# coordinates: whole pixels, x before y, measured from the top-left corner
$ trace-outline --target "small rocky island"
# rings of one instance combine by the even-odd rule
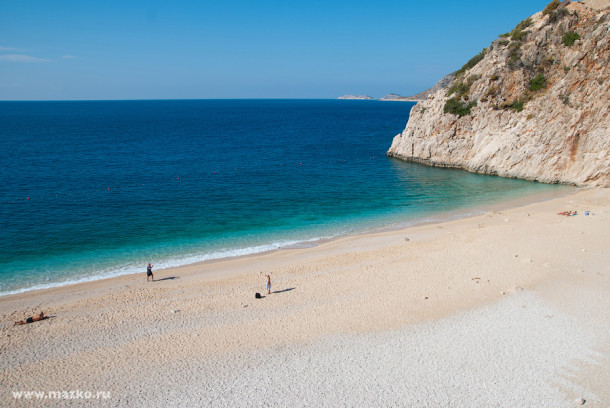
[[[372,100],[376,99],[367,95],[355,95],[351,94],[349,95],[345,95],[338,98],[338,99],[357,100]]]
[[[453,73],[447,75],[437,82],[433,87],[426,90],[417,94],[410,96],[402,96],[395,93],[389,93],[384,96],[378,100],[383,101],[398,101],[417,102],[425,100],[430,95],[436,93],[440,89],[446,88],[450,84],[453,79],[454,75]],[[354,95],[347,95],[337,98],[340,99],[349,99],[372,100],[377,100],[367,95],[356,96]]]

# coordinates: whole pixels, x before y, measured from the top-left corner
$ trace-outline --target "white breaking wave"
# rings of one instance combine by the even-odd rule
[[[418,218],[408,218],[401,220],[395,218],[385,223],[374,225],[362,225],[321,237],[299,240],[290,240],[250,246],[233,248],[228,248],[210,252],[202,252],[166,257],[155,261],[155,270],[163,270],[213,260],[224,259],[257,254],[289,248],[300,248],[312,246],[320,242],[333,239],[338,237],[363,233],[372,233],[392,229],[401,229],[422,224],[450,221],[473,216],[489,211],[489,205],[477,208],[463,208],[455,211],[432,214]],[[122,276],[143,273],[145,272],[145,261],[139,261],[116,267],[108,268],[89,276],[71,277],[53,282],[41,283],[13,290],[1,291],[0,296],[12,295],[31,291],[82,283]],[[537,202],[546,198],[534,197],[522,203]]]
[[[293,240],[239,248],[226,249],[210,252],[190,254],[183,256],[177,256],[159,260],[155,262],[155,271],[173,268],[207,261],[220,259],[224,259],[257,254],[293,247],[297,247],[310,244],[334,238],[336,236],[330,236],[303,240]],[[53,282],[36,284],[31,286],[17,289],[0,292],[0,296],[12,295],[37,290],[47,289],[57,287],[94,281],[128,275],[143,273],[145,272],[145,265],[140,262],[134,262],[119,267],[103,270],[93,275],[80,277],[73,277]]]

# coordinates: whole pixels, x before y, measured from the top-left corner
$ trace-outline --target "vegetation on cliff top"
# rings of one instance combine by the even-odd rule
[[[471,108],[477,105],[477,101],[466,102],[462,102],[461,99],[467,100],[469,99],[468,95],[472,84],[481,77],[477,75],[470,76],[465,82],[463,79],[463,73],[477,65],[485,56],[488,49],[486,48],[472,58],[457,71],[454,73],[455,77],[453,84],[449,89],[447,95],[450,96],[455,93],[455,97],[448,100],[445,105],[444,109],[444,113],[449,113],[457,115],[461,117],[470,114]]]
[[[578,27],[580,18],[576,10],[572,13],[565,6],[570,3],[553,0],[546,7],[542,13],[546,21],[543,25],[537,24],[536,28],[532,27],[534,23],[533,16],[521,21],[509,32],[500,35],[500,39],[493,42],[489,48],[484,49],[455,72],[455,77],[446,94],[450,98],[445,101],[444,113],[450,113],[461,117],[471,113],[471,108],[477,105],[477,96],[482,103],[491,101],[493,109],[510,109],[521,112],[529,101],[541,94],[553,80],[557,65],[555,55],[547,47],[551,44],[562,44],[570,48],[582,36],[575,31],[566,31],[568,27],[572,30]],[[491,50],[497,57],[505,58],[505,65],[489,74],[483,73],[466,77],[466,73],[482,61]],[[533,39],[527,37],[533,32],[537,33],[542,29],[554,36],[536,40],[536,45],[531,44]],[[518,78],[515,71],[519,71],[523,79],[520,84]],[[569,17],[571,21],[560,23],[565,17]],[[483,82],[474,83],[483,75]],[[471,88],[476,90],[474,95]],[[535,47],[535,53],[531,50]]]
[[[532,19],[530,18],[525,19],[527,20],[523,20],[511,31],[510,36],[511,40],[516,41],[522,41],[526,38],[527,32],[525,31],[528,27],[532,25]]]
[[[468,70],[472,68],[480,62],[484,57],[486,55],[487,49],[485,48],[478,54],[473,57],[465,64],[458,70],[454,73],[456,77],[464,73]]]
[[[561,3],[559,0],[554,0],[547,4],[547,5],[543,11],[542,15],[546,15],[550,13],[559,7]]]
[[[549,21],[548,19],[549,24],[553,24],[562,19],[569,14],[568,10],[564,7],[563,7],[551,12],[549,15]]]

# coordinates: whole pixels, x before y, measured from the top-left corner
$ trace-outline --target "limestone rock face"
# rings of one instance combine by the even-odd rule
[[[468,69],[458,71],[451,85],[438,91],[413,107],[405,130],[394,138],[387,156],[431,165],[462,168],[469,171],[553,183],[610,187],[610,23],[610,11],[591,8],[580,2],[561,6],[550,13],[539,12],[520,24],[503,38],[494,41],[480,61]],[[471,107],[469,112],[446,109],[447,101]]]

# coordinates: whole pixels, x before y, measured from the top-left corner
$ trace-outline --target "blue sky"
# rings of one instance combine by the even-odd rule
[[[4,0],[0,6],[0,100],[266,98],[333,98],[347,93],[368,94],[378,98],[390,92],[406,95],[417,93],[431,86],[444,75],[457,69],[502,33],[510,30],[521,20],[542,9],[551,0],[489,1],[316,1],[237,0],[211,1],[176,0],[172,1],[97,1]]]

